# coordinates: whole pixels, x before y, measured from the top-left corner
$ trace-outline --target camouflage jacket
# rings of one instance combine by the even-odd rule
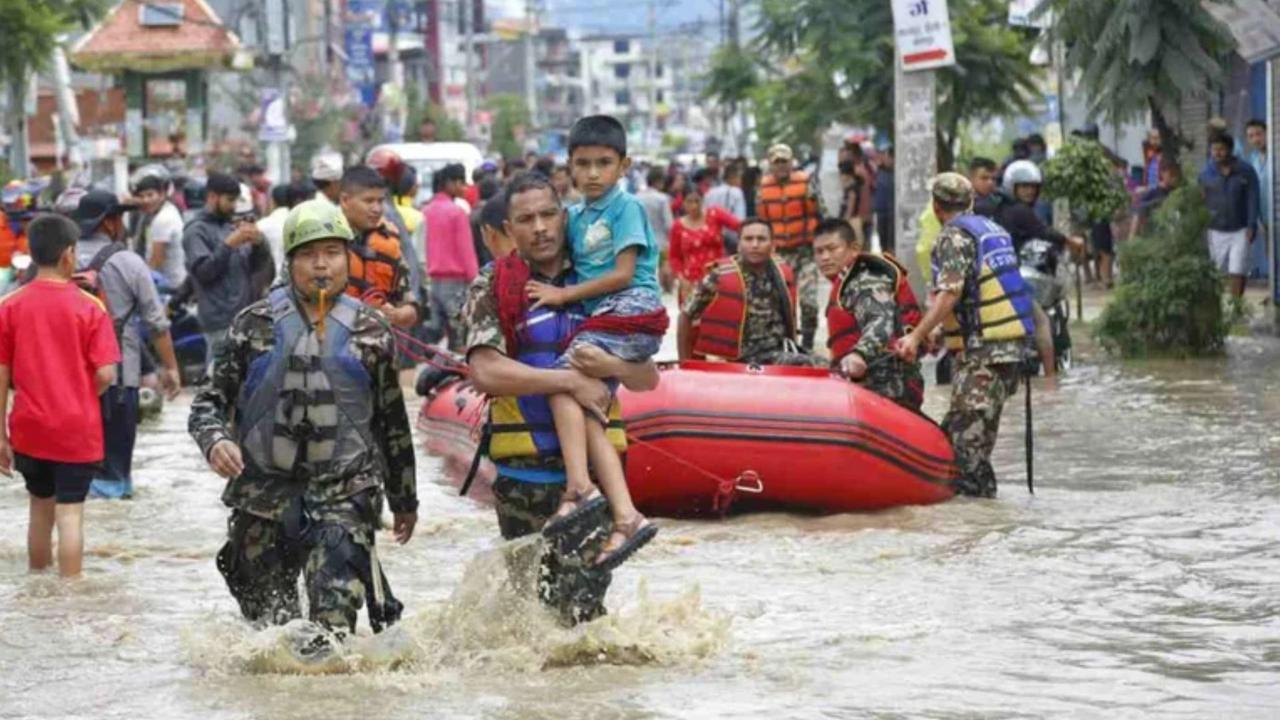
[[[933,251],[934,278],[933,291],[953,293],[963,301],[968,300],[964,295],[978,284],[967,282],[976,271],[978,247],[976,239],[960,228],[946,223],[936,239]],[[965,338],[965,356],[971,360],[989,363],[1021,362],[1024,355],[1023,343],[1019,341],[985,341],[975,335]]]
[[[890,343],[899,332],[898,319],[899,313],[895,296],[894,278],[874,270],[865,263],[854,266],[858,272],[845,283],[839,299],[840,307],[856,318],[862,336],[851,352],[859,354],[867,364],[867,372],[864,383],[867,389],[901,403],[908,398],[910,387],[923,387],[923,378],[918,363],[905,363],[890,350]],[[833,364],[841,359],[832,357]]]
[[[399,382],[394,340],[386,321],[376,312],[361,305],[351,341],[353,354],[360,359],[373,381],[373,424],[369,434],[378,441],[384,461],[347,477],[311,477],[304,483],[249,476],[249,471],[229,481],[222,497],[224,504],[267,518],[278,518],[293,497],[300,495],[309,506],[318,507],[371,488],[383,487],[393,512],[411,512],[417,509],[415,458],[405,401]],[[232,430],[241,386],[252,361],[271,351],[274,340],[274,325],[268,299],[249,306],[232,321],[223,355],[215,359],[209,386],[197,394],[192,404],[188,429],[206,457],[218,441],[235,439]],[[380,477],[385,466],[386,478]]]
[[[787,335],[788,324],[783,314],[784,302],[780,299],[766,270],[755,271],[744,265],[745,290],[747,309],[744,323],[740,357],[735,360],[743,362],[752,362],[785,349],[787,341],[795,339]],[[699,320],[715,298],[718,284],[717,273],[712,272],[696,285],[682,306],[682,312],[695,321]]]

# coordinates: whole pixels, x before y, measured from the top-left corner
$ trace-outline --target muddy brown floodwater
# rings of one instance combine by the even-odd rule
[[[559,630],[526,601],[509,594],[492,512],[440,484],[440,462],[420,456],[422,515],[416,539],[404,548],[384,543],[383,560],[409,619],[384,636],[358,638],[328,676],[300,675],[286,650],[288,631],[253,632],[242,624],[212,561],[226,528],[220,481],[206,469],[185,431],[189,397],[172,404],[139,437],[134,501],[89,504],[86,576],[76,584],[26,573],[26,496],[16,479],[0,484],[0,718],[665,718],[1050,717],[1267,718],[1280,713],[1280,342],[1268,339],[1232,339],[1227,358],[1216,361],[1082,365],[1053,389],[1037,388],[1037,494],[1028,497],[1022,476],[1021,396],[1008,407],[996,456],[1002,487],[997,501],[958,500],[940,506],[825,518],[759,514],[720,522],[666,522],[658,540],[617,573],[607,619],[575,631]],[[945,408],[945,393],[931,387],[926,409],[937,418]]]

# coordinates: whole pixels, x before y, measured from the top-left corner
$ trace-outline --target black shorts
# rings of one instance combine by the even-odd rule
[[[45,499],[56,496],[56,502],[60,504],[77,504],[85,501],[92,481],[99,467],[98,463],[66,463],[34,458],[15,452],[15,467],[24,477],[28,492],[38,498]]]

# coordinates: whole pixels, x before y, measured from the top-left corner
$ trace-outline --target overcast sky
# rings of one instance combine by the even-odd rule
[[[544,24],[594,31],[644,31],[647,27],[647,0],[635,0],[625,4],[612,0],[540,0],[545,9],[541,18]],[[659,30],[702,19],[709,23],[708,30],[718,36],[718,28],[721,0],[656,0]],[[487,7],[494,17],[515,17],[524,15],[525,0],[487,0]],[[623,11],[618,10],[620,5],[629,9]],[[726,11],[729,3],[725,0]]]

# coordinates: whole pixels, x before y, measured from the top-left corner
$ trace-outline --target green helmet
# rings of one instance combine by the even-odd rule
[[[286,256],[290,255],[298,248],[309,243],[321,240],[336,239],[349,243],[354,239],[354,234],[340,208],[326,200],[314,199],[299,204],[288,213],[283,228],[283,249]]]

